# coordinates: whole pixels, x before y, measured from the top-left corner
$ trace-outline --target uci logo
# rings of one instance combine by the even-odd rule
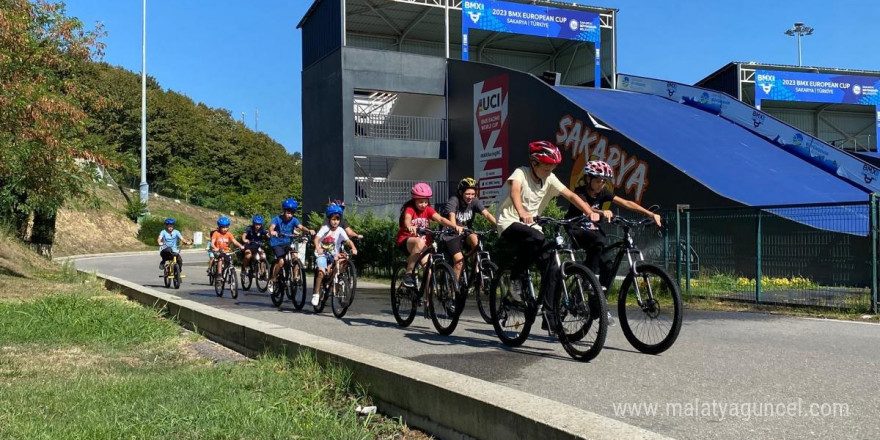
[[[759,111],[755,110],[752,116],[754,127],[757,128],[763,123],[765,119],[765,115]]]
[[[478,114],[484,114],[489,112],[496,111],[502,106],[502,90],[498,88],[483,93],[480,97],[478,103]]]
[[[667,82],[667,87],[666,85],[668,96],[671,97],[675,94],[678,85],[672,82]]]

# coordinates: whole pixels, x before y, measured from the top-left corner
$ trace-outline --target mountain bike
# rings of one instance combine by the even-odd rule
[[[284,259],[285,260],[279,272],[270,295],[273,305],[279,307],[282,305],[285,295],[291,300],[296,310],[300,310],[304,307],[306,300],[306,291],[305,270],[299,255],[293,252],[297,243],[302,242],[307,244],[310,240],[309,235],[300,235],[280,234],[280,236],[291,238],[291,242]]]
[[[533,282],[532,268],[526,270],[521,279],[521,294],[511,292],[511,270],[507,269],[499,271],[493,280],[489,302],[492,324],[501,342],[510,347],[520,346],[527,338],[539,310],[547,322],[549,336],[558,338],[566,352],[573,358],[580,361],[588,361],[595,358],[603,348],[607,333],[608,321],[606,304],[598,279],[588,268],[574,261],[574,253],[560,231],[560,227],[589,221],[587,217],[582,216],[569,220],[558,220],[547,217],[536,217],[534,221],[545,228],[545,237],[553,237],[544,244],[541,254],[551,253],[549,276],[558,276],[560,281],[557,286],[551,314],[544,306],[544,288],[536,293]]]
[[[240,280],[242,289],[248,292],[255,279],[257,287],[260,292],[265,292],[268,287],[269,269],[264,250],[260,247],[251,249],[251,256],[247,268],[243,268],[243,275]]]
[[[321,286],[317,286],[317,268],[313,284],[313,292],[319,293],[319,299],[318,306],[313,306],[315,313],[321,313],[326,305],[326,301],[330,298],[332,311],[335,317],[341,318],[345,315],[355,296],[356,276],[356,271],[352,268],[354,267],[353,256],[340,252],[335,257],[331,267],[327,274],[323,275]]]
[[[170,287],[173,283],[174,289],[179,289],[181,284],[181,280],[184,276],[181,272],[181,266],[178,261],[178,254],[174,253],[171,260],[166,260],[164,265],[163,272],[164,284],[166,288]]]
[[[406,270],[406,263],[402,262],[397,265],[392,278],[390,292],[392,312],[399,326],[407,327],[413,322],[422,297],[427,296],[428,301],[425,307],[425,319],[430,317],[437,332],[443,335],[450,335],[457,325],[460,313],[456,308],[457,285],[452,267],[445,260],[444,253],[438,250],[438,242],[440,237],[451,234],[450,232],[425,229],[418,229],[419,235],[432,234],[436,239],[420,253],[412,274],[414,286],[410,287],[404,286],[402,280]],[[425,269],[421,270],[423,260]]]
[[[473,265],[469,261],[466,253],[459,282],[459,290],[462,294],[459,303],[459,313],[463,309],[467,296],[473,295],[475,299],[481,316],[486,323],[491,324],[491,316],[488,303],[491,290],[491,281],[499,270],[498,266],[492,262],[488,251],[484,250],[483,237],[497,232],[494,228],[486,231],[476,231],[466,228],[463,231],[466,239],[469,234],[477,235],[478,244],[473,253]]]
[[[233,254],[241,251],[241,249],[234,251],[218,251],[214,261],[215,280],[214,285],[215,293],[218,297],[222,297],[226,289],[229,289],[232,299],[237,299],[238,295],[238,276],[234,265],[231,258]],[[223,271],[217,275],[216,271],[216,266],[219,258],[224,258]]]
[[[610,221],[621,226],[623,231],[622,239],[603,248],[603,254],[617,249],[609,278],[603,281],[603,287],[610,293],[617,274],[625,256],[628,264],[628,271],[618,290],[618,311],[621,329],[632,346],[641,352],[649,354],[658,354],[670,348],[678,337],[682,322],[682,301],[679,286],[662,267],[644,261],[643,253],[634,243],[631,230],[651,224],[654,220],[649,218],[635,221],[616,216]]]

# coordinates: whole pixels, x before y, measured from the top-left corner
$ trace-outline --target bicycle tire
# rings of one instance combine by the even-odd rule
[[[637,266],[639,284],[651,289],[642,289],[643,305],[639,306],[635,294],[635,281],[633,274],[629,274],[622,283],[618,297],[618,311],[621,328],[626,338],[635,349],[647,354],[659,354],[670,348],[676,340],[680,332],[682,321],[682,302],[680,290],[669,274],[659,266],[648,263],[642,263]],[[652,335],[659,335],[659,340],[653,340]],[[627,308],[627,299],[633,303]]]
[[[223,287],[224,282],[223,284],[222,274],[214,274],[213,279],[215,280],[211,283],[214,285],[215,294],[219,297],[222,297],[224,292]],[[218,279],[219,276],[219,281]]]
[[[263,293],[267,291],[269,283],[268,279],[269,275],[269,269],[267,264],[265,260],[261,259],[257,265],[256,284],[259,291]]]
[[[493,327],[500,341],[506,346],[515,347],[522,345],[528,337],[535,318],[536,311],[534,307],[528,305],[526,301],[518,301],[512,298],[510,291],[510,270],[506,269],[497,272],[493,280],[489,302],[490,314]]]
[[[491,289],[492,281],[499,270],[498,266],[493,261],[482,261],[482,265],[480,276],[474,280],[474,296],[481,316],[487,324],[491,324],[492,320],[489,307],[489,297],[491,294]]]
[[[172,276],[171,272],[170,265],[167,261],[164,266],[163,272],[163,276],[164,286],[168,289],[171,285]]]
[[[238,299],[238,287],[239,281],[237,272],[234,266],[232,266],[228,275],[229,279],[229,284],[228,282],[230,293],[233,299]]]
[[[306,273],[303,264],[299,259],[294,259],[291,264],[290,275],[291,276],[287,294],[293,303],[296,310],[302,310],[306,302],[307,285],[306,280]],[[298,276],[297,280],[293,280],[293,273],[297,272],[293,267],[298,267]]]
[[[416,310],[419,304],[413,299],[417,296],[412,292],[413,288],[409,288],[402,285],[402,278],[406,271],[406,266],[402,264],[397,266],[391,281],[390,295],[392,312],[396,321],[400,327],[408,327],[413,321],[416,315]]]
[[[355,293],[355,287],[357,282],[356,270],[352,262],[348,262],[346,268],[340,276],[342,282],[337,288],[336,294],[332,296],[331,303],[331,308],[333,313],[336,318],[343,318],[353,301]]]
[[[215,269],[213,265],[213,263],[210,267],[209,265],[208,274],[208,283],[209,285],[213,285],[215,280]]]
[[[181,271],[182,269],[180,264],[176,263],[173,267],[174,272],[172,282],[174,289],[179,289],[181,284]]]
[[[555,326],[557,335],[565,350],[573,359],[584,362],[592,360],[601,352],[607,335],[608,323],[606,302],[597,278],[589,269],[582,265],[574,263],[565,265],[566,274],[563,278],[554,306]]]
[[[432,269],[432,273],[427,285],[429,314],[436,330],[442,335],[447,336],[455,330],[459,320],[460,310],[457,284],[452,267],[446,262],[434,262]]]
[[[246,292],[250,290],[253,282],[253,278],[249,275],[252,273],[253,266],[253,260],[254,256],[252,256],[248,266],[247,270],[243,270],[244,276],[240,277],[240,282],[242,290]],[[244,266],[242,269],[246,269]]]

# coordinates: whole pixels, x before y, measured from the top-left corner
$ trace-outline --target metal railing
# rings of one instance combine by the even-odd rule
[[[357,203],[361,205],[373,205],[402,204],[410,199],[410,191],[413,185],[421,181],[412,180],[392,180],[372,178],[360,178],[355,180],[355,190]],[[429,184],[433,191],[433,196],[430,202],[435,206],[439,204],[445,204],[448,199],[448,183],[445,181],[422,181]]]
[[[673,245],[666,247],[668,267],[678,278],[684,294],[717,299],[730,299],[769,304],[804,305],[862,311],[877,310],[877,204],[873,201],[845,203],[705,209],[683,209],[673,214],[664,241]]]
[[[392,115],[387,115],[368,113],[355,113],[354,115],[355,123],[355,136],[386,139],[432,141],[445,141],[445,118]]]

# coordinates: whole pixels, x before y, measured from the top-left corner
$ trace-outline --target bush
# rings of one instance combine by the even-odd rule
[[[143,201],[136,199],[131,199],[126,203],[125,212],[126,217],[127,217],[133,221],[135,221],[145,213],[147,209],[147,205]]]

